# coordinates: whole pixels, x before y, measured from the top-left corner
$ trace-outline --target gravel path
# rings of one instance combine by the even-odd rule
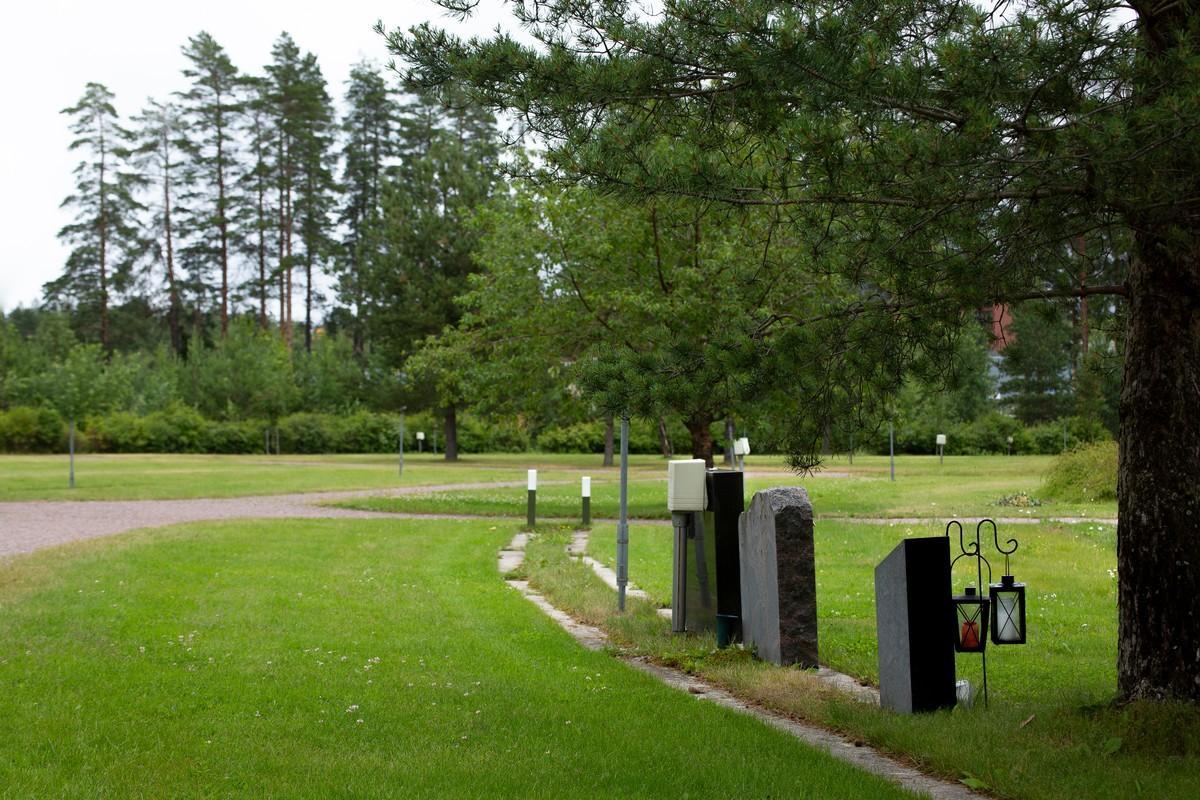
[[[402,487],[389,490],[367,490],[220,498],[125,501],[37,501],[0,503],[0,558],[74,541],[116,534],[136,529],[197,521],[254,518],[382,518],[477,519],[473,517],[453,515],[415,515],[336,508],[318,505],[323,502],[370,496],[393,496],[452,490],[524,487],[525,481],[513,481]]]

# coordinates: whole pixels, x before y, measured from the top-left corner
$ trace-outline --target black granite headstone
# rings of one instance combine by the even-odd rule
[[[818,647],[812,506],[804,489],[796,486],[756,492],[748,510],[740,516],[739,534],[742,629],[744,642],[755,647],[760,658],[782,665],[799,664],[812,667],[818,666]]]
[[[875,569],[875,582],[880,701],[882,707],[904,713],[921,712],[953,707],[956,701],[953,637],[954,613],[951,588],[949,538],[940,536],[902,540]]]

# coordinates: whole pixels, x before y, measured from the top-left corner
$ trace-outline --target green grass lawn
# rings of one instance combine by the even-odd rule
[[[541,481],[570,480],[577,486],[579,471],[616,472],[599,468],[600,457],[581,455],[496,454],[464,456],[458,463],[448,463],[433,454],[406,454],[404,475],[398,476],[397,457],[378,455],[266,456],[80,454],[76,459],[77,488],[67,489],[67,456],[0,456],[0,501],[41,500],[118,500],[245,496],[249,495],[388,488],[407,486],[525,480],[527,468],[539,468]],[[643,456],[635,460],[635,470],[659,469],[663,460]]]
[[[749,462],[746,484],[747,499],[760,489],[783,485],[802,485],[808,490],[818,516],[879,517],[1023,516],[1030,517],[1074,516],[1108,518],[1116,516],[1115,502],[1072,504],[1050,503],[1027,509],[996,504],[1000,499],[1023,491],[1037,498],[1043,475],[1054,459],[1048,456],[980,457],[947,457],[941,466],[935,456],[897,457],[897,481],[890,481],[886,457],[857,457],[850,466],[842,456],[830,460],[825,471],[809,476],[798,476],[784,470],[782,458],[764,457]],[[391,498],[354,499],[338,505],[381,511],[525,516],[526,498],[524,487],[503,489],[457,490]],[[665,462],[661,461],[640,461],[629,488],[629,514],[635,519],[669,519],[666,503]],[[581,512],[578,481],[569,485],[538,488],[538,515],[547,518],[577,518]],[[618,485],[616,472],[606,469],[593,479],[592,510],[594,518],[616,517],[618,509]]]
[[[989,647],[990,707],[916,716],[897,715],[849,701],[818,684],[803,671],[764,665],[738,650],[716,651],[712,636],[671,636],[668,623],[654,616],[652,606],[669,605],[672,530],[667,526],[634,525],[630,534],[630,580],[649,591],[652,603],[634,603],[632,614],[616,616],[614,594],[586,569],[561,555],[568,535],[549,531],[532,542],[529,561],[532,580],[558,604],[594,624],[605,625],[629,650],[686,667],[762,704],[833,727],[903,755],[937,773],[982,784],[1003,796],[1038,798],[1085,797],[1148,797],[1191,798],[1200,796],[1200,710],[1193,706],[1147,704],[1115,705],[1116,622],[1115,529],[1109,524],[1002,526],[1000,533],[1021,540],[1011,565],[1017,577],[1028,584],[1029,643],[1022,647]],[[903,537],[940,534],[940,527],[907,525],[882,526],[827,519],[815,525],[821,660],[872,684],[877,678],[872,569]],[[605,523],[593,529],[589,551],[611,565],[615,552],[615,527]],[[959,654],[957,673],[979,684],[979,656]],[[956,590],[974,576],[956,572]]]
[[[0,797],[754,797],[867,798],[904,796],[886,783],[853,770],[760,723],[666,687],[603,653],[587,652],[497,577],[494,558],[513,527],[475,522],[324,520],[197,524],[131,534],[32,554],[0,565]]]

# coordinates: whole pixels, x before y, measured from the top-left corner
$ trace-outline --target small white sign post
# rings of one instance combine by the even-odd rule
[[[535,528],[536,518],[537,469],[529,469],[527,473],[527,526],[531,529]]]
[[[946,434],[936,434],[936,444],[939,457],[939,463],[944,465],[944,449],[947,439]]]
[[[422,431],[418,431],[416,434],[416,438],[418,446],[418,451],[423,453],[423,443],[425,439],[425,433]]]

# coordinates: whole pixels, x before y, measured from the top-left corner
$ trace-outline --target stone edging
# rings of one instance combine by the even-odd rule
[[[938,800],[983,800],[985,796],[956,783],[929,776],[875,749],[829,731],[747,703],[726,691],[682,671],[651,663],[643,658],[621,658],[625,663],[650,675],[667,685],[738,712],[750,715],[762,722],[780,730],[837,759],[894,783],[907,790]],[[588,650],[602,650],[608,641],[607,634],[598,628],[580,623],[556,607],[530,587],[528,581],[508,579],[507,583],[551,618]],[[499,555],[498,566],[503,575],[522,566],[529,534],[519,532]],[[576,551],[574,556],[599,564],[581,553],[578,533],[569,549]],[[585,532],[582,546],[587,547]]]

